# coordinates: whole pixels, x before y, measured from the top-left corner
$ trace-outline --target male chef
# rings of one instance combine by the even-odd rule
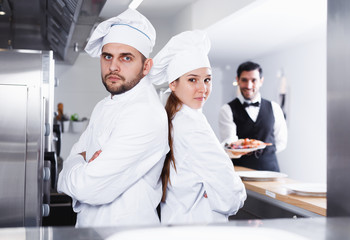
[[[77,214],[76,227],[120,226],[131,225],[147,225],[158,224],[159,220],[156,209],[162,196],[161,184],[159,180],[165,156],[169,149],[167,140],[168,136],[167,116],[154,88],[147,75],[153,64],[149,56],[155,43],[156,32],[153,26],[145,17],[135,10],[128,9],[118,16],[100,23],[92,35],[85,49],[90,56],[100,58],[102,83],[110,94],[96,105],[92,113],[88,127],[79,140],[73,147],[69,156],[64,162],[58,181],[58,191],[73,197],[73,209]]]
[[[247,138],[260,140],[267,143],[272,143],[272,146],[268,146],[264,149],[232,159],[234,164],[238,166],[242,166],[258,170],[262,170],[279,171],[279,165],[277,160],[276,153],[285,149],[287,142],[287,127],[282,110],[277,103],[262,98],[259,90],[263,83],[264,79],[260,65],[250,61],[242,63],[238,66],[236,80],[241,93],[237,98],[221,107],[219,114],[219,124],[221,141],[229,143],[233,142],[239,139]]]

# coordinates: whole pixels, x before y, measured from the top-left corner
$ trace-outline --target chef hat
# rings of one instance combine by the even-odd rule
[[[105,44],[110,43],[120,43],[128,45],[133,47],[143,54],[145,57],[149,57],[155,43],[156,33],[154,28],[147,18],[145,17],[137,11],[129,8],[125,11],[116,17],[111,18],[99,24],[94,31],[87,44],[85,50],[90,56],[95,57],[99,57],[101,54],[102,48]]]
[[[154,84],[159,85],[166,82],[170,83],[180,77],[184,74],[193,70],[204,67],[210,67],[210,63],[207,55],[210,49],[210,41],[205,32],[200,30],[196,30],[192,31],[185,31],[171,38],[167,44],[163,48],[153,59],[154,64],[149,74],[148,75]]]

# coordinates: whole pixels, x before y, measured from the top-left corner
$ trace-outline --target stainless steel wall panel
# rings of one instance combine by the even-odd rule
[[[350,101],[350,11],[350,1],[346,0],[340,0],[334,1],[328,0],[327,46],[327,141],[327,216],[350,216],[350,192],[348,189],[350,181],[350,153],[349,149],[350,137],[350,109],[349,105]]]
[[[32,73],[40,74],[41,69],[42,65],[41,55],[42,51],[28,50],[4,51],[0,49],[0,72],[1,76],[0,79],[0,84],[23,85],[33,86],[37,85],[40,80],[42,80],[42,76],[39,74],[40,78],[32,78]]]
[[[24,210],[25,178],[26,144],[26,116],[27,90],[26,86],[22,86],[0,85],[0,155],[0,226],[5,226],[9,227],[16,226],[22,226],[24,223],[24,218],[23,214]]]
[[[0,227],[15,226],[37,226],[41,225],[43,210],[43,184],[44,150],[51,151],[53,111],[53,87],[54,81],[53,76],[53,52],[48,52],[25,50],[0,50],[0,168]]]
[[[40,67],[35,71],[28,72],[27,78],[32,79],[38,79],[34,86],[28,87],[27,114],[27,148],[25,192],[25,209],[24,213],[25,217],[25,226],[39,226],[41,221],[42,203],[43,173],[44,135],[43,137],[44,117],[44,101],[42,93],[42,85],[41,81],[42,77],[42,72]]]

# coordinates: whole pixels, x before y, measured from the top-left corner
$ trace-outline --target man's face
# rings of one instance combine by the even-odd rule
[[[150,71],[146,66],[151,59],[146,59],[145,63],[142,62],[142,54],[134,48],[128,45],[117,43],[109,43],[103,46],[102,53],[100,58],[101,70],[101,75],[102,81],[108,92],[114,95],[123,93],[131,89],[138,84],[141,79]]]
[[[261,79],[258,70],[253,70],[251,71],[243,71],[240,76],[240,78],[236,77],[236,79],[242,95],[246,100],[251,100],[255,97],[263,83],[263,76]]]

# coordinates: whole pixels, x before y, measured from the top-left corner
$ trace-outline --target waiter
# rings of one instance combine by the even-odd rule
[[[242,156],[238,155],[237,158],[232,159],[235,166],[242,166],[258,170],[262,170],[279,171],[279,165],[277,160],[276,153],[285,149],[287,142],[287,127],[282,110],[277,103],[262,98],[259,90],[263,83],[264,79],[262,73],[262,69],[259,64],[249,61],[243,63],[238,67],[236,78],[241,95],[222,107],[219,113],[219,124],[221,141],[228,143],[234,142],[240,139],[247,138],[256,139],[268,143],[272,143],[272,146],[267,146],[265,149],[256,151]]]
[[[152,59],[148,58],[155,42],[155,30],[152,25],[145,17],[135,10],[128,9],[118,16],[107,20],[98,25],[91,37],[85,49],[91,56],[100,58],[102,82],[109,93],[107,97],[99,102],[94,109],[88,127],[74,146],[69,156],[64,162],[58,181],[58,191],[65,193],[73,198],[73,210],[78,213],[76,227],[121,226],[130,225],[153,225],[159,223],[156,209],[161,199],[162,193],[160,178],[165,156],[169,149],[168,144],[168,135],[167,116],[155,90],[147,75],[153,64]]]

